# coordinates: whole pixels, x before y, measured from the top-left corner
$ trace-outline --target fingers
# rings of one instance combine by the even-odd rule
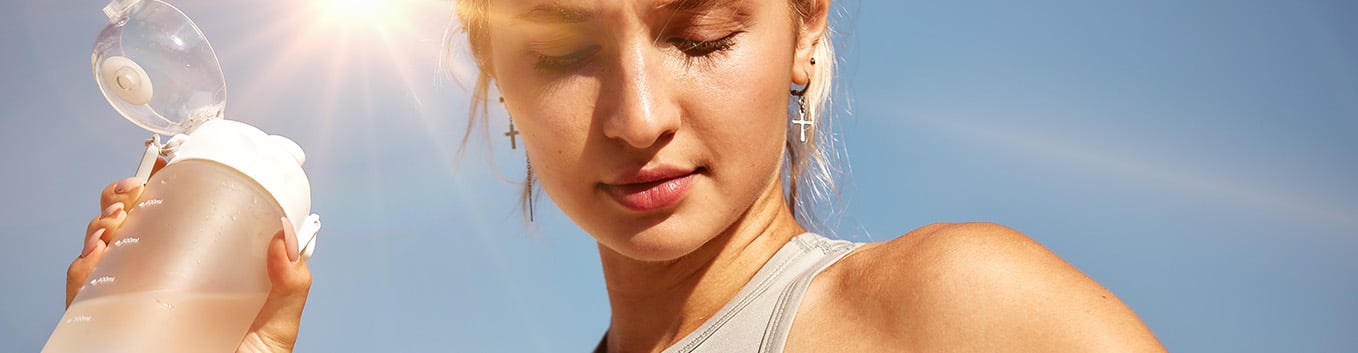
[[[108,202],[96,217],[88,223],[81,253],[70,265],[67,272],[66,303],[68,307],[81,288],[96,265],[102,257],[108,243],[116,238],[118,231],[127,218],[127,205],[134,201],[140,194],[142,187],[139,181],[129,178],[109,185],[101,197],[101,204]]]
[[[124,208],[123,203],[119,202],[108,206],[97,216],[91,220],[87,226],[85,239],[87,243],[90,236],[97,232],[101,233],[101,239],[106,243],[115,239],[117,232],[126,220],[128,213]]]
[[[83,250],[81,256],[74,260],[68,268],[67,276],[66,295],[66,306],[69,307],[71,303],[106,250],[106,242],[100,238],[105,231],[101,229],[96,231],[88,236]]]
[[[88,223],[81,253],[67,269],[66,306],[69,306],[106,250],[107,244],[117,236],[117,232],[126,220],[127,215],[144,189],[144,181],[136,178],[128,178],[112,183],[104,188],[100,196],[100,213]],[[166,166],[166,161],[158,158],[153,167],[153,173]]]
[[[145,180],[134,177],[120,180],[107,186],[101,193],[100,202],[100,209],[103,210],[116,203],[121,202],[124,206],[124,210],[130,211],[135,204],[144,189]],[[167,163],[164,159],[157,158],[152,169],[153,174],[163,168]]]
[[[122,204],[125,211],[130,211],[132,207],[145,189],[143,181],[134,177],[120,180],[109,185],[101,192],[100,199],[100,208],[101,212],[106,211],[111,206],[117,204]]]
[[[66,301],[67,307],[83,285],[89,274],[102,257],[108,243],[115,239],[117,231],[126,220],[127,214],[122,203],[118,202],[105,208],[100,215],[92,219],[87,226],[85,239],[80,256],[72,262],[68,269],[67,276]]]
[[[276,351],[290,351],[295,343],[302,314],[312,281],[311,274],[305,262],[296,260],[296,244],[289,250],[288,234],[280,231],[270,243],[267,258],[267,267],[272,287],[268,297],[251,329],[257,336],[257,341],[267,344]],[[285,229],[291,229],[289,224]]]

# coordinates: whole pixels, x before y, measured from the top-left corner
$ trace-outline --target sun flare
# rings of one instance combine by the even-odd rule
[[[401,15],[401,0],[314,0],[313,5],[318,13],[319,19],[333,25],[337,24],[348,26],[365,26],[370,27],[381,26],[398,19]]]
[[[269,21],[251,28],[246,37],[227,51],[226,60],[259,61],[260,65],[233,90],[240,101],[248,101],[257,106],[297,106],[298,97],[304,96],[311,115],[318,116],[315,133],[320,136],[318,150],[341,143],[343,126],[386,123],[398,119],[417,119],[431,131],[431,138],[443,141],[432,132],[452,129],[445,124],[447,104],[454,104],[441,89],[442,75],[452,73],[467,77],[476,64],[469,58],[452,62],[446,72],[440,72],[446,34],[452,24],[452,3],[446,0],[307,0],[303,1],[280,1],[267,13]]]

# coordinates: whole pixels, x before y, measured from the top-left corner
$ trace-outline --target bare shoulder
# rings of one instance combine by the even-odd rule
[[[827,311],[859,318],[856,322],[872,326],[880,343],[908,346],[918,350],[971,351],[1069,351],[1092,352],[1109,351],[1148,352],[1164,351],[1149,330],[1116,296],[1032,239],[1008,227],[989,223],[931,224],[886,242],[868,244],[826,271],[825,281],[817,285],[828,294]]]

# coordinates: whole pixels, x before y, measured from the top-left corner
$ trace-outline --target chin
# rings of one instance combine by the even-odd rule
[[[622,229],[615,229],[602,237],[597,235],[594,237],[611,250],[634,260],[650,262],[659,262],[675,260],[692,253],[713,239],[719,233],[715,231],[705,231],[699,227],[689,227],[679,224],[670,218],[670,222],[662,222],[638,231],[630,231]],[[606,242],[603,238],[607,236]]]
[[[735,222],[737,212],[713,205],[725,203],[710,196],[708,190],[699,182],[682,201],[668,209],[642,215],[617,207],[580,208],[593,211],[589,213],[581,212],[574,220],[601,245],[618,254],[637,261],[654,262],[670,261],[684,257],[696,251],[716,238]],[[603,202],[612,202],[606,198]]]

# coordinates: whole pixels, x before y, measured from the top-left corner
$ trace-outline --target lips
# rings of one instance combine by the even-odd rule
[[[627,209],[640,212],[662,209],[675,205],[685,197],[693,181],[702,169],[686,169],[671,167],[660,167],[658,168],[644,169],[626,173],[614,178],[615,182],[601,184],[601,186],[614,200]]]

